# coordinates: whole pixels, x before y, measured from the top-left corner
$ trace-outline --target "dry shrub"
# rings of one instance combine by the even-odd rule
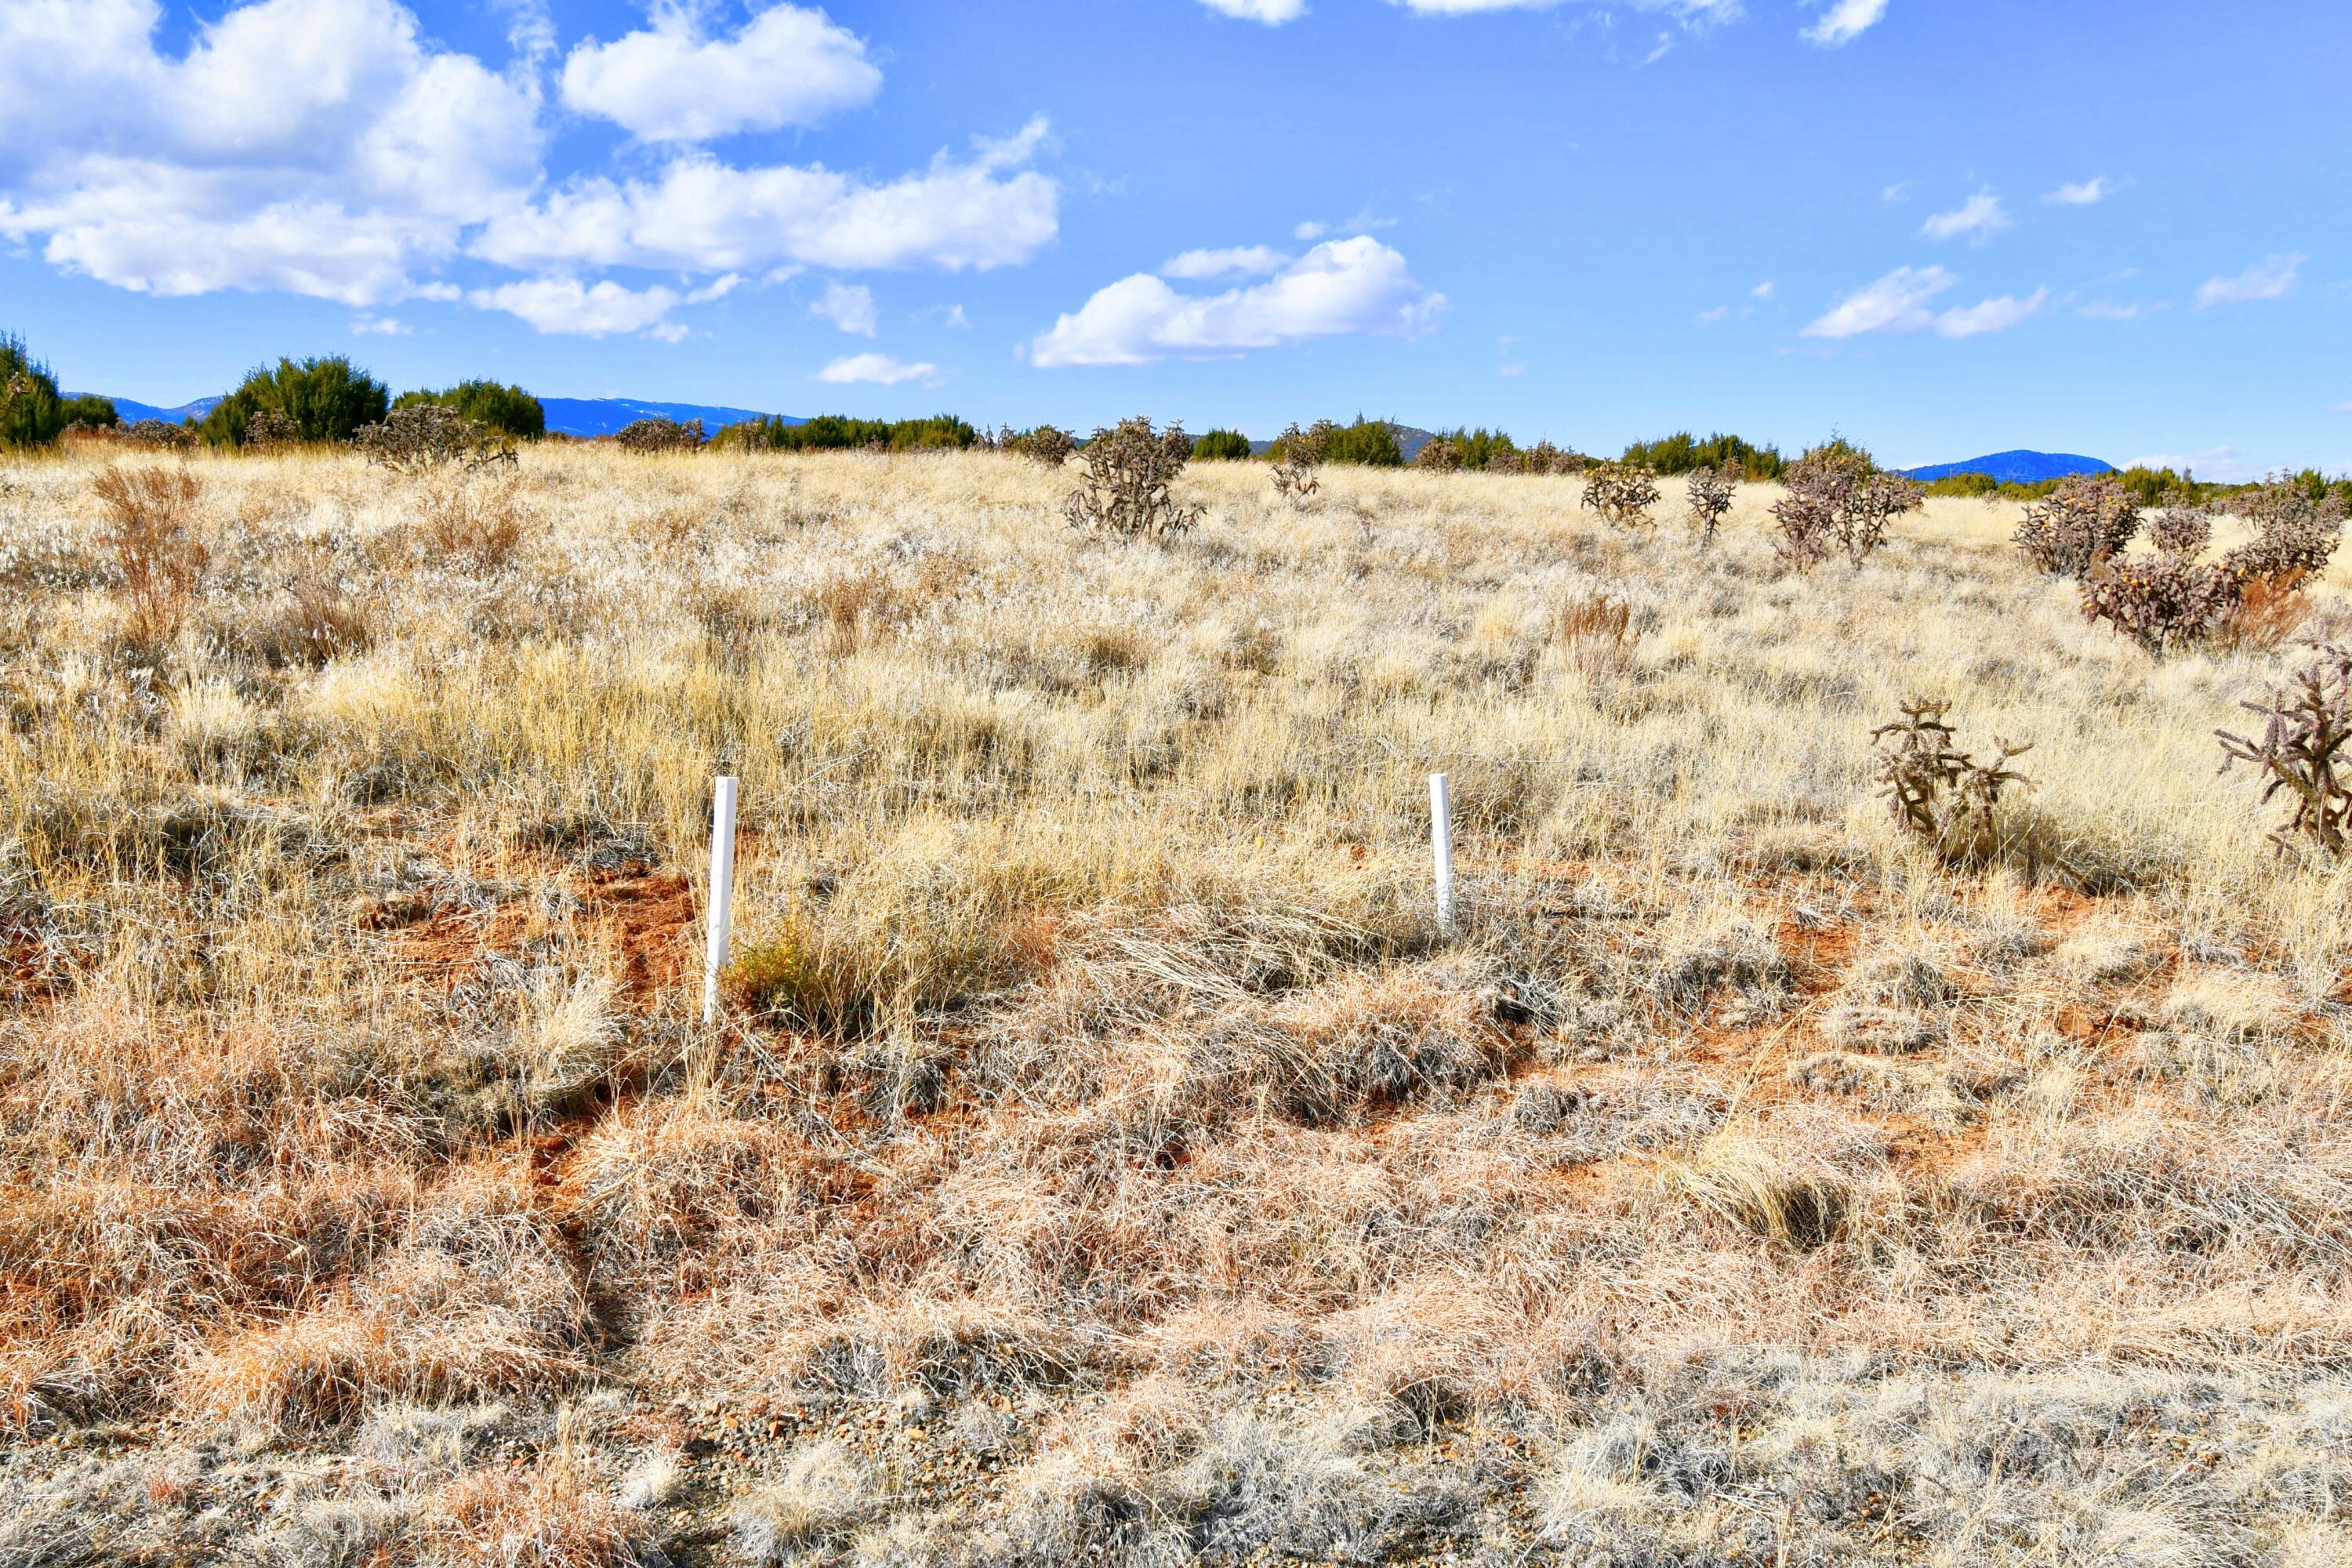
[[[1415,457],[1414,466],[1432,472],[1450,473],[1459,471],[1463,466],[1463,457],[1460,447],[1452,440],[1441,436],[1433,437],[1426,441]]]
[[[2289,577],[2261,574],[2242,583],[2233,604],[2212,623],[2210,638],[2219,650],[2260,652],[2273,649],[2293,638],[2310,620],[2315,607],[2309,596],[2295,586]]]
[[[202,485],[187,468],[146,468],[128,469],[110,465],[93,480],[93,488],[109,521],[102,538],[112,554],[121,582],[128,638],[137,647],[152,651],[175,637],[187,616],[209,563],[209,552],[194,532],[193,524]]]
[[[901,625],[911,616],[913,607],[908,596],[898,588],[888,572],[877,564],[831,574],[808,597],[807,604],[825,630],[827,651],[835,658],[846,657],[878,632]]]
[[[2352,737],[2352,650],[2336,644],[2318,643],[2313,661],[2259,701],[2244,701],[2241,706],[2266,720],[2260,740],[2217,731],[2224,753],[2223,773],[2239,761],[2250,764],[2264,785],[2260,799],[2265,805],[2284,791],[2291,812],[2271,837],[2282,855],[2308,840],[2331,856],[2342,854],[2352,832],[2352,762],[2342,754]]]
[[[498,1464],[467,1471],[431,1490],[411,1518],[413,1560],[424,1568],[630,1568],[646,1560],[640,1550],[642,1521],[616,1504],[594,1480],[562,1463]]]
[[[2003,791],[2011,784],[2031,784],[2006,764],[2031,749],[1997,738],[1998,754],[1982,765],[1952,746],[1953,730],[1943,721],[1950,703],[1916,698],[1901,704],[1902,718],[1873,731],[1873,743],[1881,749],[1879,776],[1898,826],[1947,855],[1979,853],[1996,834],[1999,809]]]
[[[364,650],[373,642],[373,629],[367,609],[354,598],[331,561],[312,561],[292,574],[286,586],[289,608],[279,625],[278,646],[288,661],[320,667],[341,656]]]
[[[472,471],[496,465],[514,466],[518,460],[516,443],[451,408],[436,405],[414,405],[390,410],[382,423],[362,426],[354,435],[354,444],[373,463],[404,473],[419,473],[448,467]]]
[[[662,417],[649,417],[633,422],[616,432],[613,439],[624,450],[639,453],[698,452],[703,448],[705,438],[703,422],[698,418],[683,423]]]
[[[252,413],[239,448],[242,452],[257,455],[270,455],[294,450],[303,444],[300,426],[290,416],[277,407],[262,407]]]
[[[460,563],[483,572],[497,572],[510,563],[528,531],[511,485],[447,477],[421,483],[416,493],[422,513],[422,542],[432,561]]]
[[[1748,1121],[1718,1128],[1701,1143],[1694,1158],[1669,1166],[1676,1186],[1696,1203],[1745,1232],[1780,1246],[1810,1250],[1836,1238],[1845,1227],[1853,1195],[1853,1184],[1833,1164],[1778,1129],[1769,1131]]]
[[[1180,506],[1172,498],[1170,487],[1190,460],[1192,442],[1178,424],[1157,432],[1147,417],[1125,419],[1115,428],[1099,428],[1079,455],[1085,474],[1080,486],[1066,500],[1064,511],[1073,527],[1129,537],[1146,535],[1164,537],[1187,531],[1198,524],[1205,508]]]
[[[802,1561],[803,1554],[838,1542],[877,1510],[876,1477],[842,1442],[826,1439],[798,1450],[786,1461],[781,1477],[740,1501],[732,1510],[732,1548],[738,1561],[770,1568]]]
[[[1586,510],[1596,511],[1615,527],[1648,526],[1652,521],[1648,512],[1660,497],[1654,475],[1645,468],[1616,462],[1601,462],[1586,468],[1580,505]]]
[[[1567,649],[1571,663],[1587,676],[1622,669],[1630,663],[1634,638],[1631,626],[1631,609],[1627,604],[1598,594],[1570,601],[1558,608],[1553,622],[1554,637]]]
[[[183,425],[173,425],[151,417],[115,426],[109,437],[114,444],[184,455],[194,453],[203,443],[196,431]]]
[[[1730,510],[1741,472],[1736,460],[1727,460],[1721,468],[1701,467],[1691,471],[1687,482],[1687,505],[1690,521],[1698,532],[1701,550],[1714,542],[1722,519]]]
[[[2042,572],[2083,579],[2102,563],[2122,552],[2141,526],[2138,508],[2119,482],[2109,476],[2077,476],[2064,480],[2043,500],[2029,506],[2013,540]]]
[[[1924,506],[1924,488],[1902,476],[1879,470],[1868,454],[1839,439],[1807,452],[1784,474],[1785,495],[1771,509],[1784,536],[1776,547],[1781,557],[1801,569],[1808,569],[1841,550],[1856,568],[1882,544],[1892,517]]]

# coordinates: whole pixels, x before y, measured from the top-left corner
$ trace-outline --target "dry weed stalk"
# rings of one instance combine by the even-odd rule
[[[193,529],[202,486],[193,472],[184,468],[108,466],[93,480],[93,490],[109,517],[104,538],[120,576],[129,639],[140,648],[154,652],[177,636],[196,596],[209,562],[209,552]]]
[[[2343,754],[2352,739],[2352,650],[2336,643],[2315,642],[2313,661],[2260,700],[2240,704],[2266,721],[2260,740],[2217,730],[2224,753],[2223,773],[2241,761],[2250,765],[2263,784],[2260,802],[2266,805],[2284,790],[2292,808],[2287,819],[2271,836],[2279,853],[2284,854],[2308,840],[2331,857],[2341,855],[2352,840],[2352,761]]]
[[[1650,510],[1660,497],[1654,475],[1645,468],[1616,462],[1602,462],[1585,468],[1580,505],[1586,510],[1596,511],[1614,527],[1648,527],[1651,523]]]
[[[1179,505],[1172,498],[1170,486],[1190,461],[1191,441],[1178,424],[1156,432],[1148,417],[1124,419],[1116,428],[1099,428],[1079,454],[1084,473],[1080,487],[1068,495],[1063,510],[1072,527],[1129,537],[1144,536],[1165,537],[1191,531],[1204,514],[1204,507]]]

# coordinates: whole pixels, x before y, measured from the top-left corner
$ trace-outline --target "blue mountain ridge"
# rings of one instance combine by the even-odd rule
[[[614,398],[586,399],[546,397],[541,399],[550,432],[582,437],[610,436],[637,419],[660,416],[683,423],[700,417],[704,422],[706,435],[715,434],[719,427],[746,419],[768,417],[760,411],[736,407]],[[127,422],[153,418],[175,425],[192,417],[200,419],[224,399],[216,395],[169,409],[119,396],[111,397],[119,417]],[[785,425],[800,425],[805,420],[782,416]]]
[[[1961,475],[1984,474],[2002,483],[2030,484],[2082,474],[2099,475],[2116,471],[2112,464],[2087,457],[2026,450],[2011,450],[1967,460],[1904,470],[1906,477],[1925,483]]]

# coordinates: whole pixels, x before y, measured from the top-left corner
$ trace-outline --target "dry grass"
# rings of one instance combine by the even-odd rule
[[[1175,488],[1202,526],[1164,543],[1074,533],[1054,475],[992,456],[669,458],[541,447],[511,476],[455,489],[325,457],[198,461],[167,555],[205,563],[151,616],[80,457],[8,469],[0,552],[0,1563],[205,1558],[285,1563],[1082,1562],[1537,1552],[1578,1562],[2320,1563],[2339,1558],[2352,1438],[2352,1143],[2342,1133],[2352,871],[2274,860],[2209,738],[2276,669],[2263,636],[2153,664],[2016,558],[2006,509],[1938,499],[1857,570],[1792,576],[1771,548],[1770,487],[1743,487],[1714,547],[1578,521],[1575,480],[1333,469],[1296,506],[1244,463],[1191,468]],[[1906,839],[1872,795],[1870,729],[1914,693],[2036,742],[2034,790],[1960,867]],[[745,779],[732,1016],[703,1030],[694,981],[708,778]],[[1464,920],[1442,939],[1428,900],[1423,774],[1454,778]],[[2342,568],[2294,613],[2342,614]]]

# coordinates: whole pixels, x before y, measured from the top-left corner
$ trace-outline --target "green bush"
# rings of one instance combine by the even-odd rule
[[[1242,460],[1253,457],[1250,440],[1240,432],[1228,429],[1216,429],[1204,434],[1194,442],[1192,456],[1196,460]]]
[[[205,438],[216,447],[242,447],[257,416],[274,415],[302,444],[347,443],[362,426],[383,423],[391,404],[385,385],[340,354],[302,360],[281,358],[275,368],[257,368],[205,418],[201,427]]]
[[[93,429],[112,427],[122,423],[122,416],[114,411],[114,399],[86,391],[79,397],[69,397],[60,405],[66,416],[66,427],[69,429],[78,425],[85,425]]]
[[[1634,443],[1627,447],[1621,462],[1664,475],[1680,475],[1703,468],[1721,470],[1727,463],[1736,464],[1742,478],[1753,483],[1780,479],[1787,465],[1777,447],[1759,447],[1736,436],[1716,433],[1701,441],[1685,430],[1654,441]]]
[[[402,394],[392,405],[396,409],[427,405],[448,408],[486,429],[518,439],[537,440],[546,432],[545,414],[539,399],[518,386],[478,379],[466,381],[441,391],[415,390]]]
[[[850,450],[882,447],[896,451],[942,448],[968,448],[976,443],[979,435],[973,426],[955,416],[944,414],[926,418],[894,422],[857,419],[844,416],[821,415],[795,426],[778,417],[746,421],[722,429],[714,444],[725,448],[786,451]]]
[[[1451,432],[1439,432],[1437,438],[1450,442],[1460,454],[1462,468],[1484,471],[1496,456],[1507,459],[1515,458],[1518,449],[1511,437],[1504,432],[1458,427]]]
[[[1391,424],[1368,420],[1360,416],[1351,425],[1332,429],[1322,452],[1325,462],[1390,468],[1402,467],[1403,458]]]
[[[54,378],[46,365],[30,359],[24,340],[12,334],[0,334],[0,447],[40,447],[53,444],[68,422]]]

